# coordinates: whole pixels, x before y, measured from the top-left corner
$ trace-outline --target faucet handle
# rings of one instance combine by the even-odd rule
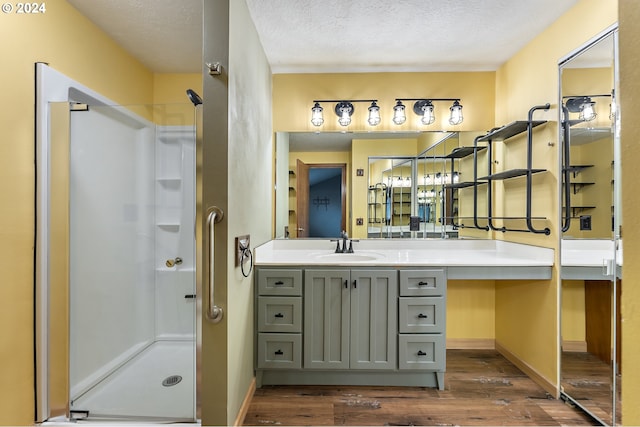
[[[350,240],[348,250],[345,252],[349,253],[353,253],[354,252],[353,247],[353,240]]]
[[[340,248],[340,240],[338,239],[332,239],[329,241],[333,242],[335,241],[337,243],[335,251],[335,253],[339,253],[343,251]]]

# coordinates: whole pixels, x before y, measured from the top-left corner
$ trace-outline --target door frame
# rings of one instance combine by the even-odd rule
[[[308,237],[309,227],[309,217],[308,213],[309,197],[309,182],[308,175],[309,169],[324,169],[328,168],[341,169],[341,230],[347,231],[346,210],[347,199],[346,196],[346,177],[347,169],[345,163],[305,163],[298,159],[296,160],[296,175],[297,179],[296,186],[296,238]]]

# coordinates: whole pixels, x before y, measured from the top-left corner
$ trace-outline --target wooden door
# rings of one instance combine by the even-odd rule
[[[296,198],[297,225],[296,236],[300,238],[309,236],[309,214],[308,210],[309,204],[309,166],[300,160],[298,158],[297,163],[297,175]]]

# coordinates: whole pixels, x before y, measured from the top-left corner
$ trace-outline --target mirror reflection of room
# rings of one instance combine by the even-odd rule
[[[562,350],[561,355],[561,390],[566,398],[606,425],[619,424],[621,411],[620,392],[620,299],[622,283],[621,244],[617,239],[620,222],[617,192],[620,184],[619,175],[620,162],[616,157],[618,140],[615,132],[617,119],[615,53],[616,33],[612,33],[593,43],[560,65],[561,100],[563,108],[563,195],[563,233],[561,247],[562,304],[561,309]]]

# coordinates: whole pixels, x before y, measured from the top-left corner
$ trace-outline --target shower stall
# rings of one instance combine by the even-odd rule
[[[197,388],[197,333],[196,318],[200,295],[196,288],[195,267],[195,184],[197,107],[186,98],[184,104],[140,106],[113,106],[79,84],[68,84],[68,99],[61,102],[39,101],[40,108],[46,110],[46,122],[39,131],[38,163],[37,314],[36,322],[38,421],[100,420],[194,422],[198,419]]]

